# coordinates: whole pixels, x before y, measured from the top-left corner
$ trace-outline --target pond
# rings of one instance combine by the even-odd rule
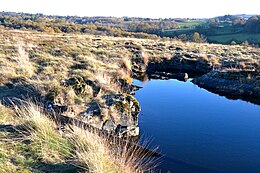
[[[152,147],[159,146],[159,151],[165,155],[160,161],[159,169],[163,172],[188,173],[209,173],[213,172],[226,173],[260,173],[260,106],[240,100],[230,100],[225,97],[214,94],[193,84],[190,80],[183,82],[176,80],[151,80],[145,83],[135,80],[134,84],[144,87],[136,92],[135,96],[140,103],[142,110],[139,116],[139,123],[141,136],[150,143]]]

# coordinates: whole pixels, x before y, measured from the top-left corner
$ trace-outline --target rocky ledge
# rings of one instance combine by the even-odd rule
[[[102,96],[102,99],[106,101],[102,104],[96,101],[91,102],[87,105],[87,109],[85,111],[81,112],[78,118],[81,119],[88,124],[93,126],[99,129],[118,134],[120,137],[125,135],[130,136],[139,136],[138,115],[141,109],[139,103],[132,95],[120,94],[113,94],[109,95]]]
[[[152,73],[156,71],[167,72],[178,72],[197,73],[206,73],[212,70],[212,64],[207,61],[205,61],[197,56],[197,55],[190,54],[182,55],[176,54],[170,59],[164,59],[160,62],[150,62],[147,67],[146,72],[148,73]]]
[[[200,87],[204,88],[212,92],[217,94],[226,96],[227,98],[234,99],[242,99],[256,104],[260,104],[260,73],[256,71],[249,71],[227,70],[225,71],[212,71],[206,74],[199,77],[193,79],[192,82]]]
[[[120,137],[123,136],[139,136],[138,115],[141,109],[138,101],[132,96],[135,91],[139,89],[137,86],[127,83],[127,81],[122,79],[118,79],[115,81],[120,87],[121,93],[113,93],[101,94],[102,86],[97,81],[93,81],[79,77],[69,78],[64,84],[68,87],[71,87],[77,95],[82,96],[91,94],[93,97],[92,101],[85,104],[69,105],[63,104],[67,102],[61,101],[63,97],[58,94],[54,91],[49,92],[45,97],[45,102],[47,110],[56,113],[66,116],[72,117],[88,124],[100,130],[104,130],[111,133],[116,134]]]

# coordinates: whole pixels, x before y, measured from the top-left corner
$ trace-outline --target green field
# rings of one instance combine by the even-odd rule
[[[217,43],[228,44],[232,42],[233,41],[238,42],[236,43],[241,43],[247,40],[248,41],[254,43],[260,43],[260,34],[251,34],[243,33],[240,33],[236,34],[221,35],[209,36],[208,37],[208,41],[211,42]]]
[[[206,24],[206,21],[204,20],[190,20],[186,22],[177,22],[180,28],[195,28],[196,26]]]
[[[167,30],[163,31],[163,36],[170,37],[177,37],[182,34],[186,34],[187,36],[191,35],[195,32],[199,32],[199,33],[204,35],[208,38],[208,42],[212,43],[229,44],[233,41],[234,41],[239,44],[244,42],[247,41],[251,44],[255,44],[260,43],[260,34],[247,33],[245,32],[243,27],[234,27],[228,22],[222,22],[220,26],[216,28],[210,28],[206,22],[206,20],[190,20],[192,21],[184,22],[180,22],[178,23],[180,27],[181,28],[177,29]],[[197,25],[203,26],[199,29],[197,29],[196,26],[199,26]]]

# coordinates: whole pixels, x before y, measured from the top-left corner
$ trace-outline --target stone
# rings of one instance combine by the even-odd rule
[[[83,111],[80,115],[83,121],[100,129],[101,130],[105,130],[111,132],[115,132],[120,136],[130,135],[129,136],[135,135],[135,136],[139,133],[138,130],[138,116],[141,109],[139,104],[137,100],[131,95],[127,94],[109,94],[111,95],[106,95],[101,98],[105,100],[101,106],[98,102],[93,102],[89,104],[87,110]],[[104,115],[109,115],[110,117],[104,121],[102,118],[103,118],[103,114],[102,109],[106,110],[114,107],[117,111],[117,112],[119,112],[114,115],[109,113],[109,111]]]
[[[107,120],[106,120],[103,125],[102,128],[102,130],[110,131],[110,132],[115,130],[116,126],[115,127],[115,123],[111,118]]]

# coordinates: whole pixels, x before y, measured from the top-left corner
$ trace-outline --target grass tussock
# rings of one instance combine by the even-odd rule
[[[114,93],[118,93],[120,89],[119,85],[115,82],[116,77],[115,77],[111,74],[103,70],[99,70],[94,73],[95,74],[91,77],[92,79],[92,80],[96,81],[99,86],[100,86],[103,91],[113,92]]]
[[[198,60],[201,62],[208,62],[209,60],[208,55],[204,54],[200,54],[200,56],[198,56]]]
[[[126,57],[122,59],[122,63],[124,68],[125,68],[128,73],[131,73],[132,69],[132,64],[129,58]]]
[[[28,52],[25,49],[25,47],[28,47],[22,42],[17,42],[17,46],[16,44],[17,50],[17,56],[15,57],[14,58],[17,63],[17,71],[16,73],[21,75],[23,76],[32,77],[34,73],[35,68],[34,67],[32,62],[30,61]]]
[[[91,132],[82,129],[75,125],[65,126],[63,130],[61,130],[61,125],[57,120],[45,115],[40,107],[30,103],[25,103],[25,105],[16,107],[16,114],[17,124],[22,125],[23,128],[18,131],[19,136],[19,140],[5,136],[8,142],[3,142],[0,148],[0,157],[5,158],[6,159],[0,161],[0,170],[9,171],[13,172],[13,170],[18,170],[26,171],[31,169],[35,165],[69,163],[76,166],[76,168],[84,172],[97,173],[125,173],[144,172],[145,165],[142,165],[140,151],[131,147],[128,142],[120,143],[120,141],[111,139],[104,135],[93,131]],[[10,141],[18,145],[23,146],[18,149],[11,148],[13,152],[18,153],[19,157],[23,158],[22,165],[19,161],[15,164],[11,164],[13,153],[8,153],[6,146],[10,147]],[[29,156],[22,155],[28,149],[30,152]],[[9,165],[9,167],[2,167],[3,164]],[[27,158],[35,161],[28,161]],[[26,140],[26,144],[22,143]]]
[[[138,153],[135,151],[131,154],[127,152],[126,147],[125,149],[126,144],[122,145],[122,149],[117,146],[111,146],[111,141],[96,134],[87,132],[79,128],[74,126],[71,140],[73,141],[75,148],[76,153],[76,157],[81,166],[88,168],[88,172],[94,173],[98,172],[103,173],[123,173],[123,172],[127,173],[142,172],[144,171],[138,159],[134,155]]]
[[[143,51],[142,50],[141,56],[145,65],[147,66],[149,61],[149,57],[148,57],[147,53],[146,53]]]
[[[31,140],[31,145],[37,147],[37,154],[46,162],[53,163],[60,162],[64,162],[70,155],[71,146],[66,138],[63,138],[62,134],[57,130],[59,128],[57,124],[51,119],[42,113],[39,107],[29,103],[29,105],[20,108],[16,110],[21,125],[22,123],[26,129],[30,134],[27,139]]]

